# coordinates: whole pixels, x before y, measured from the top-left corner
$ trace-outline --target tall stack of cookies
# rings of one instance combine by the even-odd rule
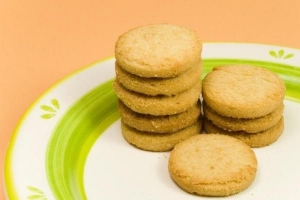
[[[115,61],[116,79],[114,85],[115,91],[118,97],[118,107],[121,117],[121,123],[122,133],[125,139],[131,144],[141,149],[152,151],[169,151],[178,143],[193,135],[200,133],[202,128],[201,117],[201,103],[199,99],[201,91],[201,84],[200,80],[202,71],[202,63],[201,58],[202,44],[196,32],[184,27],[167,24],[155,24],[140,27],[130,30],[119,37],[116,43],[115,50],[116,63]]]
[[[241,65],[233,65],[229,66],[224,66],[216,67],[207,75],[203,81],[202,96],[203,94],[204,128],[209,133],[217,133],[229,135],[239,139],[243,141],[251,147],[263,147],[273,143],[280,137],[284,127],[283,112],[284,107],[283,103],[285,92],[285,86],[283,80],[276,74],[266,69],[258,67]]]

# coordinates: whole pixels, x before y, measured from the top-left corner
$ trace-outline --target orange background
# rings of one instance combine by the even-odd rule
[[[3,167],[5,152],[14,129],[23,113],[45,90],[62,78],[88,64],[105,57],[113,55],[115,41],[120,34],[134,27],[151,23],[164,22],[187,26],[197,31],[204,42],[240,42],[269,44],[300,48],[300,1],[296,0],[283,1],[279,0],[183,0],[153,0],[149,1],[133,0],[86,0],[82,1],[74,0],[0,0],[0,7],[0,188],[0,199],[4,199],[3,184]]]

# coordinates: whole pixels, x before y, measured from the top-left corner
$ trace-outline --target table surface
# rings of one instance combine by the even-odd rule
[[[0,1],[0,134],[0,199],[4,199],[3,181],[3,167],[6,148],[8,147],[10,138],[19,120],[28,107],[47,89],[64,77],[88,64],[114,54],[114,45],[119,35],[131,28],[152,23],[168,23],[187,26],[197,31],[203,42],[233,42],[271,44],[296,48],[300,48],[300,1],[296,0],[283,1],[279,0],[250,0],[238,1],[234,0],[220,1],[187,0],[189,1],[171,0],[162,1],[158,0],[147,1],[127,0],[76,1],[70,0],[55,0],[31,1],[11,0],[9,1]]]

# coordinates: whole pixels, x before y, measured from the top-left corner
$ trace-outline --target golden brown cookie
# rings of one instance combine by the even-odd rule
[[[149,115],[137,113],[128,108],[123,102],[119,100],[118,103],[118,110],[121,116],[123,122],[129,126],[141,131],[151,132],[158,133],[169,133],[174,132],[191,125],[195,123],[199,118],[201,114],[201,104],[200,100],[184,112],[175,115],[157,116]]]
[[[115,45],[115,56],[118,63],[123,69],[133,74],[143,77],[160,77],[164,78],[169,77],[174,77],[184,72],[199,62],[202,49],[202,43],[199,38],[197,33],[185,27],[166,24],[153,24],[135,28],[128,31],[119,37]]]
[[[160,152],[169,151],[174,148],[175,145],[191,136],[195,135],[200,134],[202,126],[202,122],[200,118],[197,122],[192,125],[178,131],[171,133],[166,134],[152,133],[147,132],[139,131],[129,126],[122,122],[121,123],[121,127],[123,136],[126,140],[129,143],[137,147],[138,148],[148,151]]]
[[[257,168],[257,159],[252,149],[247,145],[239,140],[225,135],[213,134],[198,134],[187,139],[175,146],[170,155],[169,162],[169,171],[172,178],[178,186],[187,192],[204,196],[229,196],[240,192],[246,189],[255,179]]]
[[[204,116],[208,119],[214,124],[223,129],[233,131],[244,131],[248,133],[255,133],[263,131],[269,129],[279,122],[281,118],[283,113],[284,106],[283,104],[279,106],[276,110],[264,116],[257,118],[235,118],[222,116],[215,112],[204,103],[203,102],[203,106]]]
[[[253,148],[257,148],[267,146],[275,142],[281,135],[283,131],[284,127],[284,120],[282,116],[281,118],[277,124],[269,129],[261,132],[255,133],[247,133],[243,131],[229,131],[222,129],[219,127],[215,125],[210,121],[205,118],[204,119],[204,130],[208,133],[217,133],[226,135],[231,136],[240,140],[244,142]]]
[[[154,115],[158,116],[161,115],[168,115],[177,114],[186,111],[190,107],[196,103],[199,99],[201,90],[200,81],[193,86],[189,89],[181,93],[177,94],[173,96],[165,96],[161,95],[157,96],[149,96],[139,93],[134,92],[127,89],[121,84],[116,80],[114,84],[115,91],[119,99],[128,107],[132,110],[139,113]]]
[[[212,72],[208,73],[202,83],[202,91],[203,99],[211,109],[223,116],[238,118],[257,118],[269,114],[282,105],[285,93],[285,86],[283,80],[276,74],[268,70],[263,68],[245,65],[231,65],[227,66],[215,67]]]
[[[193,66],[185,72],[182,73],[175,77],[169,78],[146,78],[135,75],[128,72],[124,70],[116,63],[115,64],[116,77],[121,84],[126,88],[133,91],[153,96],[160,95],[165,95],[170,96],[184,91],[188,89],[200,81],[202,70],[202,62],[200,61]]]

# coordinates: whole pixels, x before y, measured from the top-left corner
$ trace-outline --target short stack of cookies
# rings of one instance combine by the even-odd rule
[[[232,136],[241,140],[251,147],[263,147],[271,144],[277,140],[283,131],[284,125],[283,113],[284,107],[283,103],[285,92],[285,86],[283,80],[276,74],[264,68],[244,65],[232,65],[226,66],[215,67],[212,72],[208,73],[203,82],[202,92],[203,100],[204,122],[204,128],[207,133],[218,133]]]
[[[201,103],[199,99],[201,91],[201,84],[200,80],[202,71],[202,63],[201,58],[202,44],[196,32],[184,27],[167,24],[156,24],[139,27],[130,30],[119,37],[116,43],[115,50],[116,63],[115,61],[116,79],[114,85],[115,91],[118,97],[118,107],[121,117],[121,123],[122,133],[127,142],[141,149],[149,151],[168,151],[174,148],[177,143],[193,135],[199,134],[202,128],[201,113]]]

